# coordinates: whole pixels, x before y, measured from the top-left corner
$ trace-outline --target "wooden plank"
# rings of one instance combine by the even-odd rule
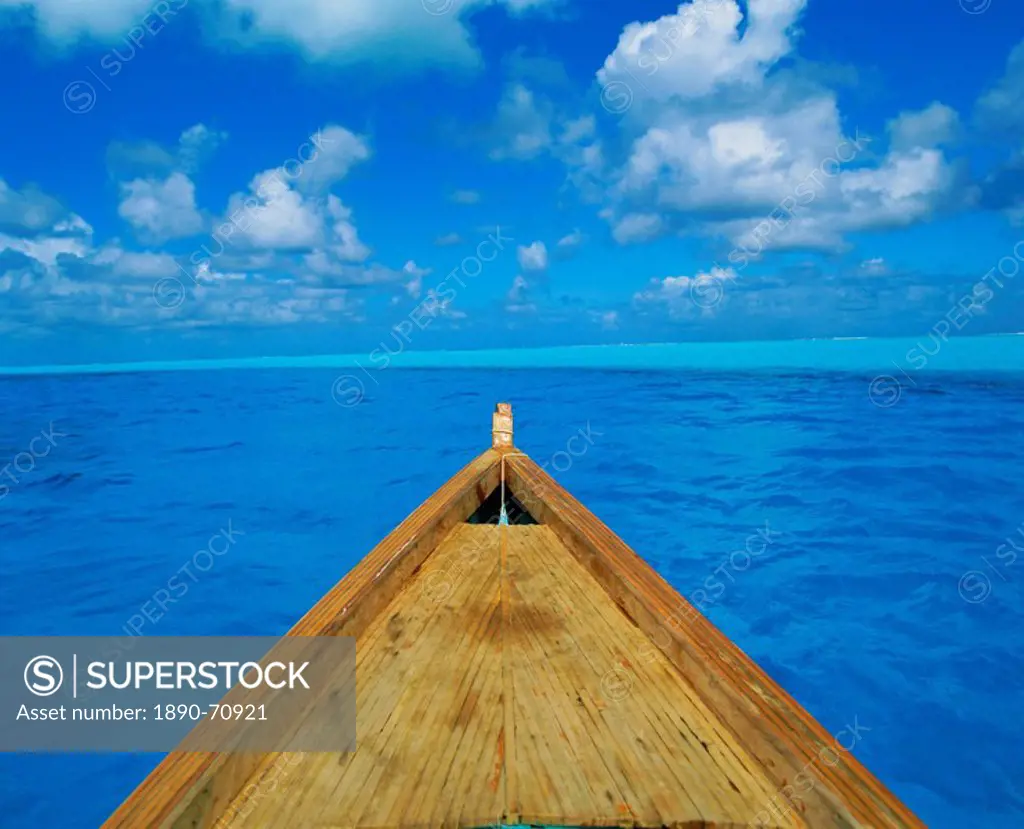
[[[355,753],[308,755],[294,786],[284,787],[251,810],[237,802],[230,811],[246,812],[246,821],[226,824],[225,828],[279,826],[428,826],[464,812],[468,819],[488,824],[503,813],[503,790],[495,773],[501,724],[493,715],[500,709],[499,628],[496,536],[480,540],[489,527],[464,524],[454,530],[356,644],[360,666],[375,665],[373,672],[360,672],[358,723],[359,744]],[[437,584],[438,575],[450,579],[452,590],[441,594],[423,589],[424,584]]]
[[[641,669],[628,697],[605,705],[601,685],[610,667],[633,655],[649,640],[624,617],[593,577],[568,552],[550,529],[544,525],[509,527],[513,551],[530,578],[516,581],[525,611],[536,619],[536,650],[530,664],[553,678],[544,704],[582,722],[593,749],[575,755],[585,780],[601,780],[609,762],[624,775],[625,800],[614,810],[612,802],[592,797],[585,810],[565,816],[605,820],[635,819],[642,825],[744,825],[759,809],[771,786],[762,772],[757,776],[730,760],[733,752],[743,753],[737,745],[716,745],[711,733],[716,718],[711,710],[690,700],[683,691],[684,680],[663,655]],[[573,602],[583,604],[584,612],[555,617],[547,609]],[[565,640],[573,642],[578,648],[558,647]],[[531,758],[528,763],[543,763],[545,758]],[[681,730],[694,735],[691,743]]]
[[[520,777],[523,821],[556,825],[743,826],[770,788],[767,780],[748,757],[745,766],[730,753],[743,750],[714,735],[715,715],[694,697],[663,654],[644,668],[630,706],[611,714],[600,702],[601,670],[648,642],[547,526],[462,525],[454,530],[358,642],[360,666],[373,665],[374,671],[359,676],[359,749],[352,755],[309,755],[289,780],[250,809],[238,802],[231,808],[247,817],[224,828],[361,826],[372,827],[478,826],[509,819],[501,769],[513,770]],[[512,727],[518,736],[516,753],[502,756],[504,666],[510,669],[514,690]],[[420,582],[436,582],[437,575],[452,575],[455,581],[444,602],[435,602]],[[499,568],[504,540],[510,626],[503,629]],[[772,825],[804,826],[796,818]],[[581,612],[561,611],[574,602]]]
[[[801,814],[810,825],[923,827],[923,823],[849,753],[835,750],[835,741],[814,719],[701,614],[694,609],[645,562],[529,458],[509,453],[505,462],[507,482],[519,500],[540,521],[549,525],[574,555],[590,571],[623,611],[677,667],[738,741],[745,745],[769,776],[787,807]],[[681,609],[688,622],[677,625],[669,622]]]
[[[291,629],[287,636],[358,635],[392,599],[451,528],[469,516],[498,484],[497,453],[489,449],[465,466],[383,540]],[[191,829],[208,829],[262,763],[261,755],[171,752],[103,825],[105,829],[173,826]]]

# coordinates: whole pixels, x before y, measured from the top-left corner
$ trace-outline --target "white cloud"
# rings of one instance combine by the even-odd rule
[[[140,252],[128,251],[112,243],[97,251],[91,258],[92,264],[109,267],[111,274],[117,277],[136,277],[146,279],[156,279],[175,276],[180,273],[179,267],[174,257],[166,253],[144,251]]]
[[[297,158],[287,161],[284,169],[290,172],[289,166],[297,166],[298,171],[295,177],[296,187],[305,192],[323,192],[346,177],[353,166],[370,158],[371,150],[367,139],[339,125],[329,125],[313,134],[296,154]]]
[[[579,248],[583,243],[583,233],[579,227],[570,233],[567,233],[558,240],[556,247],[566,250],[571,250],[574,248]]]
[[[526,161],[550,154],[578,167],[591,163],[595,145],[596,119],[591,114],[573,115],[567,112],[564,101],[558,102],[516,80],[505,87],[488,131],[490,146],[489,155],[492,160],[511,160]]]
[[[62,220],[83,223],[81,218],[65,210],[58,200],[29,185],[20,190],[13,188],[0,177],[0,230],[7,229],[13,232],[32,234],[53,229],[55,224]]]
[[[746,30],[740,35],[743,14],[736,0],[718,0],[712,3],[680,3],[676,12],[647,23],[635,22],[625,25],[615,49],[606,59],[597,80],[606,86],[615,82],[626,85],[634,97],[657,100],[702,98],[712,93],[720,86],[738,84],[761,86],[767,70],[792,50],[792,29],[806,4],[806,0],[749,0]]]
[[[505,310],[510,313],[521,314],[536,312],[537,306],[532,298],[534,285],[522,275],[516,275],[505,299]]]
[[[260,326],[359,319],[363,309],[362,295],[348,290],[354,286],[373,286],[388,293],[399,289],[412,298],[423,294],[423,279],[431,272],[410,259],[398,270],[364,261],[370,252],[357,237],[348,208],[334,195],[318,201],[307,200],[278,179],[271,179],[264,193],[278,196],[277,208],[292,207],[299,213],[310,207],[319,222],[319,231],[309,235],[321,244],[305,251],[221,247],[221,255],[208,257],[189,269],[166,250],[128,250],[117,239],[94,247],[92,227],[47,195],[30,190],[30,200],[38,200],[49,212],[51,224],[33,222],[39,232],[17,234],[0,232],[0,319],[3,330],[42,332],[67,323],[95,324],[144,330],[162,327],[195,328],[236,324]],[[285,221],[267,241],[281,242],[287,231],[296,232],[296,225]],[[321,255],[324,266],[319,273],[309,259]],[[0,189],[10,203],[18,201],[5,189]]]
[[[565,122],[562,126],[561,130],[560,141],[567,144],[577,144],[594,136],[596,129],[596,119],[591,115],[585,115]]]
[[[618,328],[620,320],[618,311],[611,310],[609,311],[590,311],[589,314],[592,320],[597,323],[605,330],[614,330]]]
[[[96,0],[86,3],[65,2],[61,0],[0,0],[0,8],[31,9],[40,32],[46,37],[56,41],[67,42],[85,36],[108,40],[122,37],[131,26],[139,22],[152,5],[151,0]]]
[[[227,138],[227,133],[208,127],[204,124],[199,123],[184,130],[174,146],[166,147],[157,142],[149,140],[134,142],[112,141],[107,152],[107,162],[113,176],[121,180],[136,178],[162,178],[176,171],[192,174]]]
[[[844,228],[852,230],[909,225],[932,214],[939,197],[953,189],[955,182],[955,171],[951,169],[941,151],[934,149],[914,149],[903,152],[894,152],[887,156],[880,166],[844,172],[838,179],[846,210],[842,219]]]
[[[50,268],[55,267],[60,256],[64,255],[85,256],[91,248],[91,235],[40,235],[28,238],[0,234],[0,251],[9,250],[18,252]]]
[[[919,113],[905,113],[889,124],[894,139],[884,157],[861,130],[845,131],[835,93],[777,64],[793,50],[806,0],[749,0],[745,19],[737,0],[720,0],[697,9],[689,3],[653,22],[628,24],[597,77],[601,84],[629,85],[633,105],[619,121],[627,149],[619,162],[605,158],[600,144],[591,144],[589,162],[570,163],[570,179],[593,195],[595,181],[604,181],[602,216],[611,224],[613,237],[622,244],[646,241],[668,233],[697,233],[751,248],[759,255],[769,234],[771,248],[842,249],[847,232],[897,227],[928,219],[938,211],[970,200],[962,172],[936,147],[955,136],[956,113],[938,103]]]
[[[523,85],[516,83],[507,88],[499,105],[493,128],[496,135],[496,145],[490,150],[490,157],[495,160],[513,159],[522,160],[532,159],[548,149],[552,143],[552,123],[553,115],[549,102],[541,99]]]
[[[529,285],[528,281],[521,275],[517,275],[514,279],[511,287],[507,295],[507,300],[511,303],[520,303],[525,299],[525,295]]]
[[[420,268],[413,260],[408,260],[402,268],[403,273],[410,277],[409,281],[404,286],[407,293],[411,298],[416,299],[420,297],[422,293],[422,286],[423,278],[431,273],[431,269]]]
[[[119,215],[127,221],[144,237],[162,241],[170,239],[196,235],[203,230],[203,220],[196,206],[194,183],[184,173],[176,172],[164,179],[138,179],[121,184],[121,200],[118,210]]]
[[[150,22],[151,26],[174,25],[181,14],[197,14],[209,37],[231,48],[254,48],[286,44],[299,48],[310,58],[340,62],[378,59],[387,70],[428,63],[475,67],[480,59],[464,20],[473,9],[492,4],[504,5],[514,15],[551,6],[558,0],[427,0],[426,5],[406,0],[289,0],[192,0],[187,9],[174,2],[162,21],[151,0],[92,0],[88,2],[68,2],[64,0],[0,0],[0,7],[30,8],[40,31],[46,38],[66,44],[85,36],[109,42],[124,38],[131,27]],[[430,13],[430,9],[446,9],[445,13]]]
[[[1005,73],[994,86],[979,99],[976,106],[976,116],[980,124],[988,130],[995,132],[1007,132],[1014,140],[1024,138],[1024,72],[1024,39],[1013,48],[1007,61]]]
[[[370,157],[370,151],[365,139],[340,126],[330,125],[316,133],[297,150],[295,156],[279,167],[263,171],[251,180],[248,191],[233,194],[229,199],[225,216],[219,226],[232,241],[248,248],[272,251],[307,251],[305,262],[310,269],[319,274],[335,273],[344,263],[364,262],[372,251],[361,241],[353,219],[353,212],[335,194],[322,195],[324,191],[344,178],[354,165]]]
[[[352,211],[331,193],[325,200],[305,195],[297,190],[281,169],[272,169],[256,175],[250,183],[248,193],[237,193],[230,197],[223,227],[232,225],[239,230],[238,241],[248,247],[266,250],[293,250],[314,249],[307,258],[308,265],[317,272],[329,272],[336,260],[347,262],[366,260],[370,251],[359,239],[357,230],[352,221]]]
[[[883,275],[889,272],[888,266],[883,258],[879,257],[875,257],[861,262],[860,267],[861,271],[868,275]]]
[[[665,224],[661,216],[656,213],[629,213],[616,219],[612,231],[613,238],[621,244],[628,244],[638,242],[648,241],[655,238],[663,232]],[[604,215],[611,215],[611,211],[607,211]]]
[[[451,196],[451,200],[458,204],[470,205],[479,203],[480,199],[480,192],[473,190],[467,190],[463,189],[454,191]]]
[[[187,171],[194,171],[205,158],[227,139],[227,133],[218,130],[214,130],[201,123],[184,130],[179,139],[179,149],[178,154],[181,166]]]
[[[699,272],[694,276],[671,276],[660,279],[653,278],[645,290],[635,293],[633,298],[634,304],[640,310],[652,306],[667,311],[670,317],[676,319],[711,313],[722,301],[729,290],[729,286],[737,279],[737,272],[731,268],[714,267],[705,272]]]
[[[960,129],[960,121],[958,113],[951,108],[939,102],[934,102],[922,111],[905,111],[886,125],[890,135],[890,146],[892,150],[903,152],[912,151],[918,148],[934,148],[954,141],[958,136]]]
[[[583,233],[577,228],[557,241],[555,249],[563,255],[567,255],[572,253],[582,246],[584,239]]]
[[[843,140],[834,99],[825,96],[812,99],[781,113],[735,114],[716,113],[704,118],[669,109],[635,143],[617,186],[620,193],[627,197],[655,188],[658,203],[663,207],[684,211],[738,207],[757,210],[770,208],[837,151]],[[847,147],[847,156],[857,151]]]
[[[520,265],[525,271],[542,271],[547,269],[548,265],[548,253],[545,244],[541,241],[536,241],[527,246],[517,246],[517,258]]]

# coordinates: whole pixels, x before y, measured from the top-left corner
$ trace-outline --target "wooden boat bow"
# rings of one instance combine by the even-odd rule
[[[511,406],[498,403],[492,422],[492,446],[457,473],[372,550],[293,627],[288,636],[346,635],[357,640],[358,747],[352,753],[250,754],[171,753],[106,822],[105,827],[427,827],[508,825],[688,827],[924,827],[922,823],[834,737],[610,530],[514,444]],[[503,505],[510,523],[495,524]]]

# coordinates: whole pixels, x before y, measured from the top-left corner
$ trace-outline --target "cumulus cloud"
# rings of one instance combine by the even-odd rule
[[[422,279],[431,272],[410,259],[400,269],[369,261],[371,251],[358,234],[352,210],[336,195],[325,191],[370,154],[364,139],[340,127],[327,127],[298,154],[304,159],[256,174],[247,190],[230,196],[224,216],[191,255],[180,256],[161,249],[131,249],[116,239],[96,245],[91,226],[52,197],[30,186],[17,191],[0,179],[0,316],[5,330],[43,330],[68,321],[136,328],[217,326],[227,324],[279,325],[305,321],[360,318],[365,298],[351,289],[372,286],[387,294],[422,295]],[[136,160],[165,161],[175,169],[163,176],[138,177],[122,183],[119,211],[140,239],[154,243],[195,234],[206,225],[196,207],[195,186],[183,169],[220,139],[202,126],[185,131],[175,152],[166,151],[166,158],[151,150],[159,145],[135,145]]]
[[[58,200],[46,194],[32,184],[19,189],[10,186],[4,179],[0,178],[0,232],[4,231],[21,234],[34,234],[51,230],[60,222],[75,224],[84,224],[82,219],[66,210]]]
[[[957,114],[938,102],[918,113],[904,113],[890,123],[890,146],[856,128],[846,130],[835,93],[781,64],[794,53],[806,0],[751,0],[743,7],[735,0],[682,3],[677,10],[654,21],[629,23],[596,76],[607,108],[621,97],[629,107],[619,113],[619,141],[626,151],[615,158],[591,140],[589,162],[570,164],[572,181],[604,182],[602,215],[610,224],[613,237],[622,244],[644,242],[669,233],[701,234],[763,253],[765,236],[772,236],[772,249],[843,249],[848,232],[901,227],[972,201],[964,169],[948,160],[940,146],[956,137]]]
[[[152,140],[134,141],[112,141],[107,151],[107,164],[113,177],[121,180],[150,177],[164,177],[175,171],[193,174],[227,138],[227,133],[199,123],[183,131],[174,145],[168,147]]]
[[[196,235],[202,231],[204,222],[196,206],[195,185],[183,172],[174,172],[165,179],[138,179],[121,184],[121,199],[118,212],[142,237],[160,241]]]
[[[614,310],[606,311],[590,311],[588,316],[604,330],[614,330],[619,327],[620,319],[619,312]]]
[[[416,299],[422,295],[422,288],[423,278],[429,275],[433,270],[419,267],[412,259],[405,263],[401,271],[409,277],[409,281],[404,284],[406,292],[411,298]]]
[[[323,192],[346,177],[354,166],[369,159],[372,153],[367,139],[341,126],[332,124],[316,132],[296,150],[295,158],[286,163],[285,170],[290,172],[287,165],[291,163],[298,169],[295,178],[297,188],[307,192]]]
[[[394,69],[425,64],[443,64],[466,67],[479,65],[479,56],[465,21],[471,11],[487,5],[502,5],[512,14],[526,14],[554,5],[558,0],[429,0],[423,5],[402,0],[291,0],[285,4],[279,0],[194,0],[178,12],[197,15],[209,38],[229,48],[258,48],[285,44],[295,47],[313,59],[346,62],[380,60],[385,68]],[[84,36],[108,42],[122,38],[129,28],[147,19],[161,25],[151,0],[95,0],[73,3],[56,0],[0,0],[0,11],[4,6],[29,9],[41,35],[59,43],[70,43]],[[175,18],[167,16],[169,26]]]
[[[517,275],[514,279],[511,287],[506,296],[505,308],[507,312],[519,314],[536,312],[537,308],[536,303],[532,301],[532,285],[523,275]]]
[[[278,167],[258,173],[250,182],[248,192],[235,193],[229,199],[226,214],[220,226],[236,243],[248,248],[276,251],[306,251],[305,264],[318,274],[331,274],[346,263],[361,262],[367,259],[371,251],[360,239],[351,210],[335,194],[322,194],[346,176],[353,166],[369,158],[370,151],[366,140],[341,126],[331,125],[316,133],[296,151],[295,157]]]
[[[645,289],[634,294],[633,301],[635,307],[641,310],[652,306],[667,313],[672,319],[687,318],[704,313],[708,313],[721,304],[738,275],[732,268],[715,267],[705,272],[699,272],[694,276],[670,276],[659,279],[654,277]]]
[[[179,138],[179,150],[178,155],[181,166],[188,171],[193,171],[222,143],[227,139],[227,133],[219,130],[212,129],[203,124],[199,123],[185,130]]]
[[[545,244],[541,241],[534,241],[529,246],[517,246],[517,259],[521,268],[527,271],[543,271],[547,269],[548,265],[548,253]]]
[[[892,150],[903,152],[912,151],[919,148],[933,148],[952,142],[958,137],[960,130],[960,121],[959,114],[951,108],[938,102],[934,102],[925,109],[914,112],[904,112],[888,123],[887,128],[890,135],[890,146]]]
[[[744,85],[762,87],[768,69],[792,50],[797,19],[806,6],[806,0],[749,0],[745,32],[741,33],[743,14],[736,0],[717,0],[711,2],[680,3],[676,11],[651,22],[633,22],[625,26],[614,49],[598,73],[598,81],[606,88],[617,81],[632,97],[663,101],[671,99],[692,100],[704,98],[724,86]],[[635,80],[638,75],[644,79],[642,85]]]
[[[980,126],[988,131],[1002,133],[1014,140],[1024,139],[1024,39],[1012,49],[1006,65],[1005,72],[995,85],[980,97],[976,105],[975,116]]]
[[[1014,226],[1024,225],[1024,39],[1012,51],[1007,62],[1005,73],[993,86],[980,97],[975,110],[975,121],[982,130],[990,136],[1009,141],[1012,149],[1009,156],[989,171],[980,184],[981,191],[980,202],[984,208],[1001,211]]]
[[[497,161],[514,160],[526,162],[549,154],[582,168],[588,160],[585,156],[590,146],[596,143],[596,120],[593,115],[569,112],[564,101],[557,101],[547,94],[531,88],[520,81],[514,81],[505,86],[494,117],[485,130],[486,139],[490,146],[489,157]]]
[[[517,83],[508,87],[499,105],[493,128],[497,140],[489,156],[494,160],[514,159],[525,160],[534,158],[549,148],[552,142],[552,123],[554,116],[554,108],[547,100],[541,99],[525,86]]]
[[[576,254],[583,245],[585,237],[581,230],[577,228],[565,235],[558,240],[555,245],[554,252],[557,257],[563,260],[567,259]]]

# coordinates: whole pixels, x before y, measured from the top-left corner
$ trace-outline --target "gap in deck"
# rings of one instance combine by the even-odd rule
[[[475,512],[466,519],[466,523],[473,524],[486,524],[497,525],[500,519],[502,502],[502,489],[499,484],[481,504]],[[506,513],[510,525],[535,525],[541,523],[532,515],[506,483],[504,495]]]

